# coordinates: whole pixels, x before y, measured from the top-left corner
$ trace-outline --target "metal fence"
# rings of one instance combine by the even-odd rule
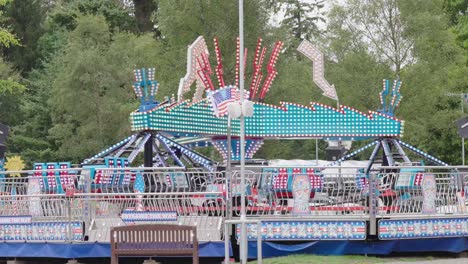
[[[352,167],[324,168],[286,167],[255,167],[246,173],[246,199],[241,201],[240,176],[238,170],[231,173],[218,172],[184,171],[175,168],[163,169],[154,168],[78,169],[8,172],[0,172],[0,240],[67,240],[108,241],[110,227],[128,224],[161,223],[188,225],[197,225],[199,241],[222,240],[224,236],[223,222],[227,219],[238,219],[242,201],[246,204],[247,217],[252,219],[269,220],[275,219],[332,220],[360,219],[375,223],[380,219],[468,216],[467,204],[468,176],[463,167],[387,167],[365,173],[362,168]],[[18,218],[25,223],[17,225]],[[59,235],[57,228],[62,230]]]

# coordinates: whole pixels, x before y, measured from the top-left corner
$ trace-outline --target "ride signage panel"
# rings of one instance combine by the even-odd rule
[[[379,235],[379,239],[383,240],[396,239],[414,239],[429,238],[452,237],[464,237],[468,236],[468,218],[434,218],[432,219],[411,219],[389,220],[380,220],[378,224]]]
[[[296,241],[305,240],[309,241],[312,240],[366,240],[366,221],[266,221],[261,223],[261,230],[262,240],[271,241],[292,240]],[[248,240],[255,241],[257,240],[257,231],[258,225],[250,223],[247,226],[247,234]],[[236,235],[238,239],[240,236],[240,223],[236,227]]]

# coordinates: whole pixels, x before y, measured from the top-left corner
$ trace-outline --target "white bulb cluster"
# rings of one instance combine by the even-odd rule
[[[104,156],[115,150],[128,142],[136,137],[136,135],[133,135],[129,137],[110,147],[100,152],[91,158],[84,161],[83,164],[87,164],[92,161],[96,159]]]
[[[398,140],[398,144],[399,143],[405,147],[418,154],[440,165],[444,166],[448,166],[448,164],[438,159],[433,156],[428,154],[423,151],[416,148],[400,140]]]

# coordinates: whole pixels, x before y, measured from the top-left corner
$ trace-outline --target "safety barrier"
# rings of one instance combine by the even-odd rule
[[[284,167],[280,168],[262,167],[259,172],[246,172],[246,200],[245,200],[247,215],[278,218],[282,217],[301,216],[301,218],[330,218],[337,217],[360,218],[370,216],[373,210],[377,217],[396,217],[429,215],[434,216],[441,216],[457,214],[468,214],[466,206],[468,200],[465,194],[468,192],[468,173],[458,171],[456,167],[387,167],[365,174],[363,169],[354,167],[328,168],[318,168]],[[241,194],[239,190],[240,174],[236,172],[232,175],[229,188],[234,216],[240,215]],[[296,203],[301,202],[300,194],[305,198],[307,205],[298,211]]]
[[[240,173],[185,171],[175,168],[143,168],[91,169],[68,168],[40,171],[0,172],[0,241],[109,241],[110,229],[115,226],[156,223],[196,226],[199,241],[219,241],[225,237],[223,226],[225,219],[237,220],[240,215],[241,204]],[[461,227],[458,236],[466,223],[468,232],[468,212],[467,208],[468,174],[465,167],[387,167],[365,173],[363,168],[351,167],[317,168],[295,167],[257,167],[248,169],[245,175],[246,181],[245,199],[247,218],[263,221],[264,238],[276,237],[268,232],[281,225],[285,233],[293,231],[293,238],[298,238],[302,229],[306,227],[311,236],[321,239],[333,238],[333,234],[313,235],[315,228],[330,230],[339,229],[338,235],[347,239],[365,239],[366,222],[370,228],[370,235],[387,232],[391,239],[390,230],[396,226],[410,224],[419,219],[446,219]],[[401,218],[413,222],[401,223]],[[444,229],[451,230],[448,223]],[[349,228],[356,231],[346,233]],[[393,223],[386,220],[400,221]],[[309,238],[305,234],[302,239]]]

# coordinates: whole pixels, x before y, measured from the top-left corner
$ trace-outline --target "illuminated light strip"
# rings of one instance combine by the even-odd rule
[[[262,139],[247,139],[245,144],[246,146],[246,159],[252,159],[257,150],[261,147],[264,143]],[[212,143],[213,145],[218,151],[222,156],[224,160],[227,160],[228,154],[227,146],[228,142],[227,140],[214,139]],[[240,152],[239,154],[240,148],[240,144],[239,140],[232,140],[235,141],[235,147],[231,149],[231,158],[234,160],[239,160],[240,158]]]
[[[213,145],[216,149],[222,156],[223,160],[227,160],[228,156],[227,149],[223,143],[219,141],[215,140],[212,143]]]
[[[261,57],[260,52],[262,43],[262,39],[258,38],[257,42],[257,46],[255,51],[253,63],[253,74],[250,87],[249,99],[252,100],[252,98],[254,98],[256,93],[255,89],[257,86],[258,76],[260,72],[261,68],[260,61],[261,60],[260,55]]]
[[[279,53],[283,44],[281,41],[277,41],[273,49],[269,62],[267,66],[267,76],[264,84],[260,92],[259,98],[262,102],[270,88],[273,81],[276,77],[278,73],[275,67],[278,57],[279,57]]]
[[[200,79],[204,83],[205,87],[205,88],[209,88],[211,90],[215,90],[214,86],[211,80],[210,76],[212,73],[211,67],[208,58],[206,54],[201,54],[201,56],[197,58],[197,62],[199,66],[199,70],[197,70],[197,73]]]
[[[168,106],[166,106],[165,110],[169,112],[170,111],[174,108],[181,107],[182,107],[189,104],[190,103],[190,99],[189,101],[188,99],[183,101],[177,102]]]
[[[262,68],[265,56],[267,49],[268,48],[264,47],[260,56],[259,66],[260,70],[260,72],[257,77],[256,84],[254,88],[254,93],[253,98],[255,97],[259,89],[263,75],[261,72],[261,68]]]
[[[137,97],[139,98],[143,97],[143,93],[140,85],[134,84],[133,87],[133,89]]]
[[[323,95],[335,100],[339,100],[334,85],[330,85],[328,81],[324,78],[324,60],[323,53],[307,40],[303,40],[299,46],[297,50],[308,58],[313,61],[313,80],[316,85],[324,92]]]
[[[400,93],[402,82],[400,81],[395,80],[394,82],[394,86],[392,92],[392,99],[391,103],[392,107],[392,114],[398,106],[402,98],[403,98]]]
[[[217,66],[215,71],[218,79],[219,87],[224,87],[225,85],[225,83],[223,77],[224,72],[223,69],[221,52],[219,46],[218,39],[216,38],[214,38],[215,52],[216,54]]]
[[[334,166],[340,163],[341,162],[345,161],[345,160],[354,156],[371,147],[377,144],[379,144],[379,140],[378,142],[377,140],[373,142],[349,154],[348,154],[341,158],[333,162],[326,166],[329,167]]]
[[[83,163],[83,164],[87,164],[92,161],[98,158],[108,154],[121,146],[125,144],[136,137],[136,135],[133,135],[129,137],[110,147],[102,151],[96,155],[89,159],[86,159]]]
[[[389,93],[389,81],[385,79],[383,79],[383,83],[382,87],[383,87],[382,91],[379,93],[379,97],[381,104],[382,107],[385,112],[387,110],[385,109],[386,103],[384,101],[384,97],[385,99],[388,95]]]
[[[141,82],[142,80],[142,74],[140,69],[135,69],[134,72],[135,79],[137,82]]]
[[[416,148],[400,140],[398,140],[398,144],[399,143],[405,147],[422,156],[429,159],[430,160],[443,166],[448,166],[448,164],[438,159],[433,156],[428,154],[423,151]]]
[[[379,111],[389,115],[393,116],[396,109],[401,101],[402,97],[400,93],[401,86],[402,82],[397,80],[393,81],[393,86],[391,90],[391,99],[388,103],[387,98],[390,94],[390,85],[389,80],[388,80],[383,79],[383,88],[381,92],[379,93],[379,97],[381,104],[381,109]]]
[[[403,123],[397,119],[377,112],[371,116],[352,111],[352,108],[340,107],[340,111],[331,107],[323,107],[318,104],[314,105],[314,109],[299,104],[285,103],[280,107],[257,102],[254,105],[257,115],[246,119],[246,134],[255,137],[327,137],[336,138],[341,137],[350,138],[361,138],[391,136],[401,136]],[[196,104],[192,104],[189,108],[185,105],[172,108],[168,111],[162,109],[151,112],[148,116],[134,117],[132,130],[139,129],[144,126],[154,130],[169,131],[181,133],[216,135],[225,135],[225,128],[227,120],[224,118],[217,120],[213,115],[212,109],[207,100],[203,100]],[[238,133],[238,123],[234,122],[233,133]],[[299,126],[299,129],[291,130],[292,121]],[[202,121],[205,126],[194,125],[193,120],[197,120],[196,125]],[[312,127],[310,122],[314,122],[316,126]],[[349,130],[354,126],[355,130]]]
[[[210,55],[206,44],[204,38],[200,36],[189,46],[187,53],[187,72],[185,76],[180,79],[178,91],[178,101],[183,101],[183,95],[188,92],[193,82],[197,81],[197,91],[194,93],[196,94],[207,88],[200,84],[202,83],[197,74],[198,67],[197,63],[197,59],[203,54]]]
[[[140,141],[137,147],[132,151],[128,157],[128,160],[131,164],[135,158],[143,149],[147,141],[150,139],[151,135],[152,134],[148,134],[150,133],[146,134],[144,138]]]
[[[170,153],[172,157],[181,167],[185,168],[184,164],[183,163],[171,149],[168,143],[169,143],[167,139],[163,137],[158,134],[156,136],[164,146],[167,151],[170,152]]]
[[[120,157],[132,144],[136,141],[137,137],[134,137],[131,139],[121,148],[120,149],[114,156],[115,157]]]
[[[140,98],[141,102],[140,110],[144,110],[147,107],[155,107],[157,103],[154,101],[154,97],[156,94],[159,86],[158,82],[154,80],[155,70],[154,68],[145,69],[143,68],[134,70],[135,80],[136,81],[133,85],[133,89],[137,97]]]
[[[157,92],[159,88],[159,83],[157,82],[155,83],[151,83],[150,92],[150,96],[154,96],[152,97],[156,96]]]
[[[261,72],[262,67],[266,52],[266,47],[262,47],[261,52],[259,56],[260,47],[261,49],[262,40],[260,37],[257,42],[257,46],[255,55],[253,63],[255,65],[253,66],[254,72],[252,78],[249,95],[249,100],[254,101],[260,85],[263,75]]]
[[[155,136],[168,147],[173,146],[177,148],[182,151],[183,154],[189,157],[203,165],[203,166],[211,171],[215,170],[214,169],[211,165],[212,161],[205,157],[201,155],[196,153],[190,149],[187,148],[168,138],[161,135],[162,134],[158,134]],[[176,156],[175,158],[180,161]],[[181,162],[181,163],[183,167],[183,163]]]

